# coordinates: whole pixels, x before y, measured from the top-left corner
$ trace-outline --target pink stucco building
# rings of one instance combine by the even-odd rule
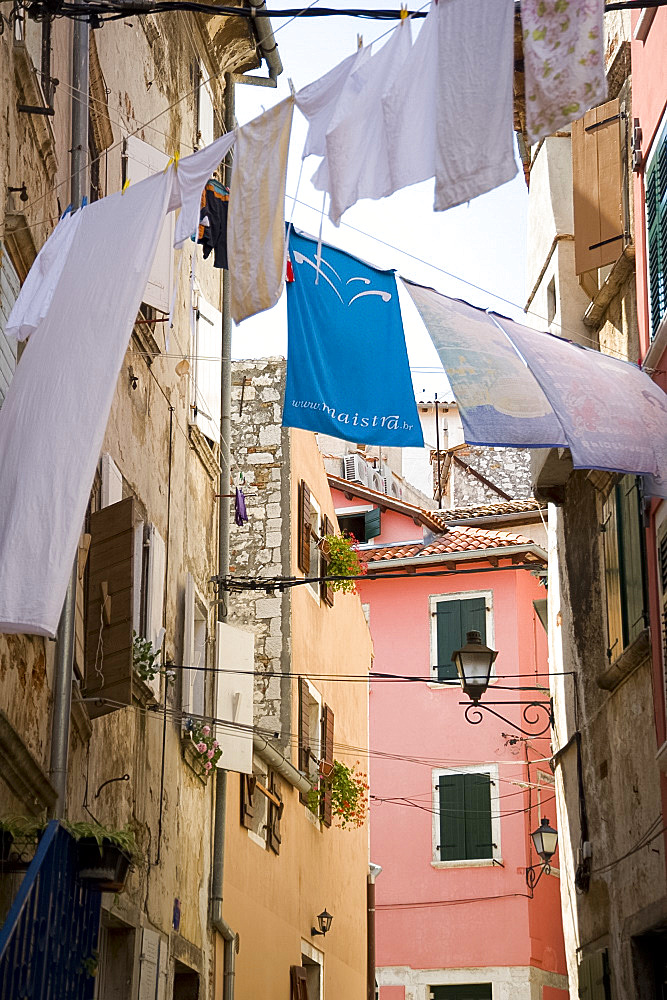
[[[416,681],[374,680],[370,697],[371,859],[383,867],[376,884],[376,975],[380,1000],[560,1000],[568,997],[556,853],[553,874],[544,874],[531,899],[526,882],[526,867],[539,864],[529,837],[544,815],[556,823],[549,734],[527,738],[518,731],[524,705],[510,702],[548,701],[546,634],[540,620],[546,594],[542,579],[547,554],[529,536],[542,537],[536,501],[499,504],[475,510],[427,511],[330,476],[338,522],[366,543],[369,577],[359,588],[369,618],[374,647],[374,673],[400,674]],[[487,644],[498,651],[494,682],[481,701],[509,703],[495,706],[510,722],[485,712],[481,724],[471,725],[464,717],[467,699],[454,679],[450,652],[464,643],[467,629],[478,629]],[[540,714],[540,731],[549,719],[543,709],[532,709]]]

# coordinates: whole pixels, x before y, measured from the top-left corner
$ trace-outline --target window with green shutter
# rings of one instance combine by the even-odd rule
[[[438,854],[441,861],[478,860],[493,858],[494,852],[491,811],[491,775],[487,773],[463,773],[447,772],[439,776],[438,784],[439,802],[439,835]]]
[[[578,972],[578,994],[581,1000],[610,1000],[611,996],[609,966],[607,950],[583,957],[579,965]]]
[[[445,985],[429,987],[429,991],[431,1000],[493,1000],[492,985],[491,983],[475,984]]]
[[[436,649],[437,659],[435,667],[439,681],[457,679],[457,671],[452,659],[452,652],[465,645],[467,631],[475,630],[481,632],[482,642],[486,644],[486,596],[467,599],[443,600],[437,601],[434,613],[436,620]]]
[[[663,126],[656,141],[656,151],[646,172],[645,177],[646,224],[647,232],[649,297],[650,305],[650,327],[651,337],[655,336],[659,326],[667,310],[667,121]]]
[[[638,477],[625,475],[613,489],[603,507],[603,529],[608,635],[608,656],[612,662],[632,643],[647,625],[645,555],[641,509],[642,504]]]
[[[369,541],[381,534],[381,512],[379,507],[370,510],[348,515],[342,514],[338,514],[338,520],[341,531],[352,535],[356,538],[358,542],[364,543]]]

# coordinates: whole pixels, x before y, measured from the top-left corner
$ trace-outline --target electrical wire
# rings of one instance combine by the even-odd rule
[[[591,869],[590,875],[599,874],[606,874],[614,868],[624,860],[646,847],[656,839],[667,831],[667,826],[664,826],[656,832],[652,833],[655,828],[663,819],[661,814],[652,824],[636,845],[618,858],[608,863],[597,868]]]
[[[514,897],[527,898],[531,898],[528,893],[519,893],[515,892],[483,896],[478,896],[466,898],[431,901],[413,902],[380,903],[376,902],[375,909],[406,909],[427,908],[443,906],[452,906],[483,901],[510,898]]]

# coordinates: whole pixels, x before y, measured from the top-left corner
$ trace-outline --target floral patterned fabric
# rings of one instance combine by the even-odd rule
[[[606,99],[603,41],[603,0],[522,0],[521,13],[524,55],[527,128],[529,140],[535,142],[583,116],[586,111]]]

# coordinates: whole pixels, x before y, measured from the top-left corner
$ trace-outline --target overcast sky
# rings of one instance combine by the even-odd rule
[[[525,261],[527,190],[521,169],[513,181],[467,204],[443,213],[433,212],[433,181],[407,188],[380,202],[364,200],[345,213],[339,230],[324,218],[323,239],[382,268],[395,268],[398,273],[444,292],[521,319],[525,292]],[[236,116],[241,125],[288,96],[290,77],[297,91],[319,77],[356,50],[358,32],[366,45],[388,32],[394,23],[344,17],[300,18],[287,24],[275,17],[272,22],[284,68],[277,90],[239,85],[236,89]],[[435,390],[441,398],[450,394],[437,354],[407,294],[401,297],[409,356],[417,398],[431,398]],[[233,356],[238,359],[287,353],[285,295],[274,309],[246,321],[234,329]],[[309,184],[320,160],[310,156],[305,162],[299,191],[293,219],[295,226],[317,236],[323,195]],[[299,111],[295,109],[287,182],[286,219],[291,218],[307,124]],[[386,0],[364,0],[365,9],[386,7]],[[412,21],[413,40],[424,20]],[[456,278],[473,283],[486,291],[480,291]],[[517,304],[514,309],[494,295]]]

